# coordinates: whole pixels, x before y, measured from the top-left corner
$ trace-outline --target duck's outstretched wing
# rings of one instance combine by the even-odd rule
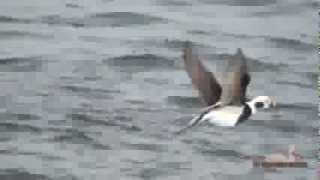
[[[222,85],[223,91],[222,95],[221,96],[221,102],[228,104],[240,105],[245,103],[247,98],[246,97],[246,89],[250,82],[250,75],[248,71],[246,59],[241,49],[238,49],[236,54],[232,56],[228,59],[228,64],[226,75]]]
[[[186,42],[185,44],[183,57],[185,64],[185,68],[188,74],[192,81],[193,86],[199,90],[199,93],[206,104],[207,106],[214,105],[220,98],[222,91],[222,89],[215,77],[214,74],[206,70],[206,69],[201,62],[198,56],[194,54],[193,55],[191,42]]]

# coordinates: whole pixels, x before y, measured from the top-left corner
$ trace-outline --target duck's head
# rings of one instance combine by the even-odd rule
[[[289,160],[294,161],[301,160],[303,158],[297,150],[296,151],[296,146],[294,144],[290,144],[288,150]]]
[[[251,108],[252,114],[255,114],[257,111],[257,109],[267,109],[275,107],[276,105],[275,101],[270,97],[268,96],[258,96],[254,98],[251,101],[247,102],[246,102],[249,106]]]
[[[294,144],[290,144],[288,147],[288,153],[291,154],[298,152],[296,150],[296,146]]]

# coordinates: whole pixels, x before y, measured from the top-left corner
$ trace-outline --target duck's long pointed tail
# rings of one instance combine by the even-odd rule
[[[187,131],[186,130],[190,129],[195,126],[199,124],[199,123],[203,121],[202,119],[203,117],[206,113],[203,113],[195,117],[191,120],[190,121],[187,126],[175,133],[178,135],[183,133]]]
[[[209,106],[202,110],[201,114],[193,118],[188,124],[188,125],[179,131],[175,133],[178,135],[185,132],[187,130],[193,127],[206,120],[204,117],[205,115],[211,111],[211,110],[216,108],[224,104],[220,102],[217,103],[213,105]]]

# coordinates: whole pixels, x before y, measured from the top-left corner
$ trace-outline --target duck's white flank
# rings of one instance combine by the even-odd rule
[[[226,106],[214,111],[212,111],[203,116],[203,120],[207,120],[211,123],[218,126],[223,126],[232,127],[236,125],[239,119],[239,118],[243,111],[244,107],[238,106]]]

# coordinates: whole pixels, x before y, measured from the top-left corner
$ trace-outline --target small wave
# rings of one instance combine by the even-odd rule
[[[181,172],[186,170],[191,172],[192,168],[192,164],[189,162],[174,162],[160,161],[160,162],[156,164],[156,168],[147,166],[142,166],[138,164],[138,168],[133,170],[133,169],[127,173],[126,174],[132,177],[130,179],[134,178],[135,179],[168,179],[168,176],[173,177],[179,177],[181,176]],[[144,164],[148,164],[150,162],[143,162]],[[180,179],[182,178],[177,178]]]
[[[70,119],[75,122],[72,123],[82,123],[86,126],[94,125],[95,126],[101,126],[101,125],[110,127],[111,126],[119,126],[113,122],[105,120],[101,120],[87,114],[79,113],[73,113],[71,114],[67,114],[66,117],[68,119]]]
[[[123,143],[123,146],[125,146],[129,149],[139,150],[146,151],[158,152],[162,152],[166,150],[166,145],[157,144],[153,144],[139,143],[134,143],[136,144],[130,143]]]
[[[156,23],[163,23],[168,21],[166,20],[158,17],[142,14],[131,12],[108,12],[104,13],[97,13],[89,15],[86,16],[82,18],[78,17],[66,18],[59,15],[54,15],[44,16],[42,17],[38,20],[39,22],[53,25],[69,25],[75,27],[121,27],[137,25],[146,25]]]
[[[4,39],[21,38],[28,38],[45,39],[50,39],[52,36],[42,34],[38,33],[34,33],[25,31],[15,30],[12,30],[8,31],[0,31],[0,39]]]
[[[123,130],[129,132],[140,132],[143,130],[141,128],[135,125],[125,124],[119,124],[120,128],[120,130]]]
[[[65,160],[64,158],[57,156],[56,156],[49,154],[40,152],[24,151],[20,151],[19,149],[15,148],[7,148],[9,149],[0,150],[0,154],[14,156],[20,155],[29,156],[33,156],[40,157],[42,159],[51,160],[49,161],[57,160],[57,161],[61,160]]]
[[[129,122],[133,121],[131,117],[121,116],[115,116],[111,119],[113,120],[104,120],[98,119],[95,117],[91,116],[87,114],[79,113],[71,113],[73,114],[68,114],[65,116],[69,119],[72,119],[74,125],[75,124],[76,124],[84,126],[97,126],[116,127],[121,129],[119,130],[122,130],[130,132],[139,132],[143,130],[139,127],[135,125],[130,124]]]
[[[275,83],[280,84],[282,84],[296,86],[301,88],[314,89],[316,88],[316,84],[312,85],[311,84],[307,84],[300,82],[293,82],[283,81],[279,81]]]
[[[79,8],[83,8],[83,7],[77,4],[73,3],[67,3],[66,2],[65,7],[69,8],[73,8],[78,9]]]
[[[255,12],[250,14],[250,16],[257,17],[265,18],[266,17],[276,17],[288,15],[296,15],[296,14],[300,13],[298,9],[291,9],[287,7],[285,8],[287,9],[280,8],[282,9],[277,10],[263,11]]]
[[[271,129],[276,132],[291,133],[301,133],[310,135],[313,134],[315,128],[303,126],[300,125],[302,124],[299,124],[291,120],[271,120],[273,121],[267,120],[269,121],[263,121],[263,123],[262,123],[258,121],[249,121],[248,120],[247,125]],[[306,119],[302,119],[300,120],[304,120]]]
[[[0,61],[0,65],[9,64],[14,64],[16,63],[28,61],[31,61],[38,58],[30,57],[10,57],[8,58],[1,58]]]
[[[217,150],[209,149],[199,149],[200,153],[207,156],[225,157],[233,158],[237,158],[244,157],[244,154],[241,153],[234,150],[226,149],[215,149]]]
[[[217,33],[221,33],[221,35],[225,37],[229,37],[242,40],[254,40],[252,39],[262,38],[259,36],[252,35],[246,34],[238,34],[237,32],[237,34],[225,32],[215,32]]]
[[[75,92],[83,92],[88,93],[86,92],[94,91],[96,93],[102,92],[103,93],[120,93],[120,90],[116,90],[102,89],[94,89],[87,87],[78,86],[72,85],[64,85],[66,86],[62,86],[62,88]]]
[[[166,49],[174,51],[174,52],[179,51],[184,47],[185,41],[184,41],[177,39],[158,39],[150,38],[152,39],[146,38],[145,38],[141,40],[127,40],[126,43],[132,45],[133,47],[137,47],[143,49],[145,49],[145,47],[164,49]],[[99,36],[98,40],[96,37],[96,41],[100,40],[100,41],[105,39],[101,38]],[[196,45],[201,46],[201,44],[198,44]],[[94,37],[93,39],[95,39]],[[195,42],[194,44],[196,44]]]
[[[48,16],[44,16],[39,18],[35,20],[35,22],[47,24],[52,25],[70,25],[74,27],[82,27],[86,24],[84,24],[84,20],[80,18],[66,18],[62,17],[59,15],[50,15]]]
[[[207,31],[201,30],[190,30],[192,31],[188,31],[188,33],[198,35],[203,35],[207,36],[211,35],[211,33]]]
[[[30,20],[24,19],[12,17],[8,16],[0,15],[0,23],[29,23],[32,21]]]
[[[108,12],[106,13],[98,13],[90,16],[92,19],[96,21],[96,23],[107,24],[109,24],[111,26],[119,26],[138,25],[143,25],[157,23],[163,22],[167,22],[167,20],[157,17],[148,15],[130,12]]]
[[[110,150],[112,149],[110,146],[102,144],[98,142],[94,139],[90,137],[84,132],[79,130],[73,129],[67,129],[67,130],[62,133],[62,134],[54,136],[53,138],[48,141],[51,141],[60,143],[64,143],[64,142],[72,144],[77,144],[88,145],[95,149],[106,150]]]
[[[318,80],[318,73],[316,72],[305,72],[306,76],[312,81],[316,80],[317,78]]]
[[[198,97],[192,97],[176,96],[168,96],[167,98],[167,102],[170,104],[174,104],[184,107],[188,108],[203,107],[203,103],[202,103],[200,98]]]
[[[42,129],[41,128],[30,125],[24,124],[19,124],[7,122],[1,122],[0,125],[0,130],[3,132],[26,132],[37,133],[41,133],[42,131]]]
[[[42,65],[42,61],[41,58],[37,57],[13,57],[9,58],[0,58],[0,72],[36,72],[40,70],[41,70]]]
[[[200,1],[209,4],[217,4],[233,6],[264,6],[273,4],[277,3],[277,0],[202,0]]]
[[[29,172],[25,170],[19,169],[1,169],[0,172],[0,179],[3,180],[37,180],[51,180],[50,178],[44,175],[40,174],[36,174]]]
[[[113,117],[116,121],[125,122],[131,122],[132,121],[132,117],[130,117],[122,115],[117,115]]]
[[[260,11],[252,13],[250,15],[264,18],[265,17],[272,17],[295,16],[299,14],[304,13],[306,10],[306,8],[310,9],[310,10],[319,8],[319,5],[320,3],[315,1],[306,1],[304,2],[302,1],[298,3],[290,3],[288,2],[285,6],[283,5],[278,6],[268,10]]]
[[[288,66],[288,65],[281,63],[276,64],[274,63],[263,62],[259,60],[247,57],[246,56],[247,61],[247,65],[250,71],[253,72],[259,72],[274,71],[278,71],[282,69],[283,68],[287,68]],[[221,54],[211,54],[210,57],[212,59],[221,60],[225,60],[230,61],[230,59],[232,59],[233,54],[227,54],[223,53]]]
[[[271,42],[277,48],[284,48],[296,50],[307,51],[315,51],[316,47],[315,45],[309,43],[303,42],[299,40],[295,39],[284,38],[276,37],[265,37],[265,40]]]
[[[141,100],[134,100],[126,99],[128,100],[124,100],[127,102],[134,105],[141,105],[145,104],[145,101]]]
[[[315,1],[313,0],[311,1],[305,2],[305,6],[308,7],[310,7],[314,9],[318,9],[320,6],[320,2],[319,1]]]
[[[177,6],[188,6],[193,5],[189,2],[180,0],[157,0],[156,3],[156,4],[164,6],[172,7]]]
[[[316,112],[317,106],[313,104],[301,103],[297,104],[299,103],[294,104],[278,103],[277,104],[277,108],[281,109],[296,110],[312,110],[310,111],[315,110]]]
[[[100,89],[98,88],[92,88],[80,86],[72,85],[65,85],[60,87],[63,89],[65,89],[72,92],[77,94],[80,96],[88,97],[92,98],[101,99],[113,99],[113,96],[110,94],[119,93],[121,92],[117,90]]]
[[[144,167],[140,169],[139,168],[138,172],[129,173],[130,177],[131,176],[135,179],[166,179],[165,177],[167,177],[169,173],[168,169],[164,169],[149,167]],[[134,178],[135,176],[136,178]]]
[[[41,118],[40,116],[33,114],[16,113],[13,113],[8,112],[4,113],[0,113],[0,120],[28,120],[26,121],[31,120],[40,120]]]
[[[111,58],[105,61],[107,63],[114,66],[121,66],[119,67],[128,66],[132,66],[149,67],[171,67],[175,65],[174,61],[172,60],[170,60],[164,57],[152,54],[142,54],[140,55],[128,55],[117,57]]]

